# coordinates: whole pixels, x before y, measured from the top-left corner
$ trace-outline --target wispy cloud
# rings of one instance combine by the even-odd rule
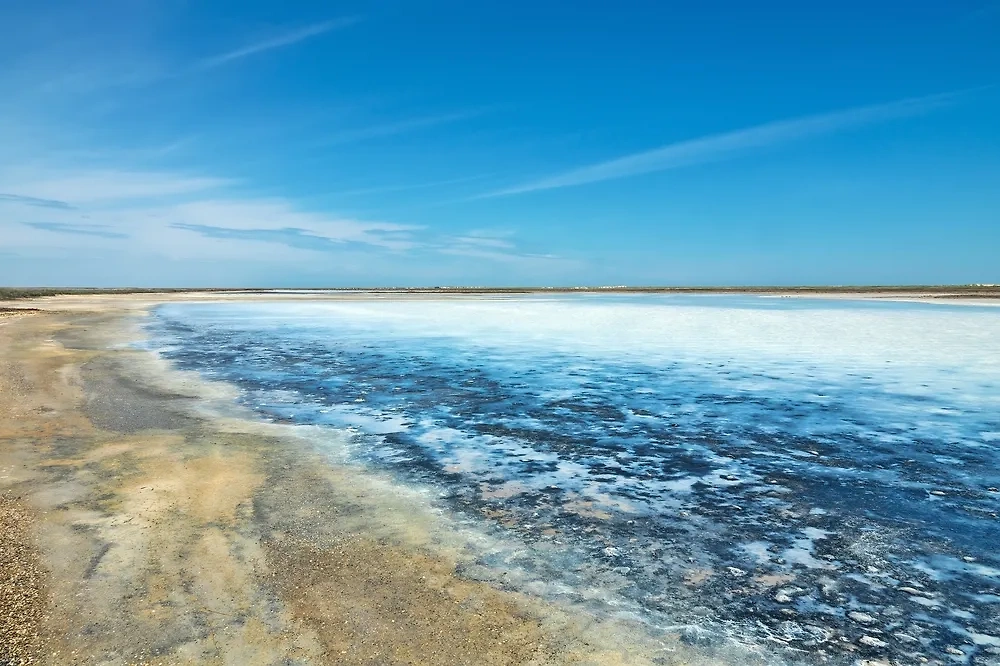
[[[215,200],[191,202],[177,205],[164,213],[163,217],[170,220],[169,228],[197,233],[206,237],[277,243],[296,249],[327,250],[347,244],[362,244],[394,251],[407,250],[417,245],[410,235],[419,227],[386,222],[358,220],[299,210],[284,199],[255,199],[251,200]]]
[[[101,169],[91,170],[0,172],[0,187],[19,193],[0,195],[0,209],[15,213],[0,215],[0,238],[23,249],[37,248],[104,247],[107,241],[129,239],[130,249],[181,259],[222,257],[239,258],[314,262],[329,260],[320,255],[351,256],[351,252],[418,253],[423,256],[448,255],[506,263],[551,260],[551,255],[525,253],[518,247],[508,230],[475,229],[452,235],[440,235],[418,225],[346,217],[325,211],[305,209],[299,203],[280,197],[242,196],[221,186],[232,181],[166,172],[133,172]]]
[[[503,239],[472,236],[460,236],[453,239],[458,245],[476,248],[509,249],[516,247],[512,242]]]
[[[436,249],[440,254],[472,258],[511,264],[534,264],[542,262],[562,261],[557,255],[525,252],[518,248],[517,244],[511,239],[512,233],[508,231],[484,229],[466,231],[463,235],[447,237]]]
[[[285,47],[331,31],[348,27],[357,23],[360,19],[356,17],[346,17],[338,19],[317,23],[295,30],[286,32],[271,38],[259,41],[234,50],[223,53],[203,59],[197,64],[196,69],[212,69],[262,52]]]
[[[227,179],[181,175],[172,173],[117,170],[75,170],[66,172],[45,172],[41,175],[30,171],[13,174],[0,174],[0,186],[9,193],[0,197],[0,201],[55,208],[71,208],[79,204],[102,202],[113,202],[190,194],[220,188],[233,182]]]
[[[533,254],[489,249],[461,244],[453,246],[445,246],[438,250],[441,254],[482,259],[505,263],[523,263],[556,260],[560,259],[557,255],[549,254]]]
[[[73,235],[80,235],[111,239],[119,239],[130,238],[127,234],[115,231],[105,225],[93,225],[73,224],[53,222],[25,222],[24,225],[40,230]]]
[[[175,223],[170,225],[174,229],[194,232],[209,238],[277,243],[291,248],[318,251],[325,251],[342,250],[345,244],[350,241],[337,237],[330,237],[321,235],[302,229],[289,227],[274,229],[238,229],[196,224]],[[370,237],[364,243],[371,244]],[[380,241],[376,244],[385,244]]]
[[[417,117],[399,121],[344,130],[317,139],[316,145],[334,145],[355,142],[375,138],[397,135],[430,127],[447,124],[464,120],[480,115],[481,112],[466,111],[435,115]]]
[[[377,186],[347,190],[343,190],[331,193],[332,196],[351,196],[426,189],[470,182],[481,180],[489,176],[485,174],[443,180],[401,185],[397,185]]]
[[[452,248],[481,250],[485,249],[496,250],[513,250],[517,246],[511,239],[513,232],[507,230],[489,229],[474,229],[466,232],[462,235],[451,237],[449,245]]]
[[[390,252],[408,251],[423,244],[414,236],[422,227],[375,220],[361,220],[301,208],[297,203],[279,197],[223,196],[226,179],[194,177],[166,172],[130,172],[122,170],[78,170],[55,172],[31,170],[13,174],[0,172],[0,188],[18,193],[0,196],[0,237],[6,243],[28,247],[53,247],[86,242],[88,247],[99,247],[102,240],[129,238],[134,248],[181,258],[213,256],[220,253],[230,257],[274,257],[282,246],[286,259],[303,250],[325,252],[363,247]],[[61,242],[53,234],[67,236]],[[205,239],[199,243],[192,234]]]
[[[735,131],[675,143],[562,173],[484,195],[480,198],[502,196],[588,184],[738,157],[753,151],[808,138],[901,118],[923,114],[953,104],[966,93],[956,92],[914,98],[767,123]]]
[[[56,209],[69,210],[73,208],[70,204],[64,201],[11,194],[4,193],[0,193],[0,203],[6,202],[44,208],[52,208]]]

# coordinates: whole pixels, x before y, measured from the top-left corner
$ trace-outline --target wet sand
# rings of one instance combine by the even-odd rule
[[[0,621],[0,664],[668,664],[705,663],[667,632],[654,632],[625,619],[599,618],[462,575],[462,551],[440,536],[446,531],[431,512],[413,510],[411,501],[374,481],[359,481],[349,467],[338,467],[302,441],[284,436],[279,427],[204,414],[205,388],[178,374],[171,382],[149,380],[155,367],[148,353],[126,347],[138,317],[157,299],[147,296],[67,296],[16,304],[43,311],[8,314],[0,320]]]

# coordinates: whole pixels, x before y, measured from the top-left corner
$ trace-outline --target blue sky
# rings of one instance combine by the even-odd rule
[[[900,2],[600,2],[490,1],[242,2],[123,0],[69,2],[0,0],[0,284],[299,286],[472,284],[828,284],[1000,282],[1000,0]]]

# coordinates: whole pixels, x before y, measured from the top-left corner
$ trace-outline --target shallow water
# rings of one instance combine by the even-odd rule
[[[331,454],[394,474],[400,483],[434,487],[449,510],[497,525],[531,547],[515,552],[481,554],[480,563],[497,571],[518,566],[534,578],[518,585],[611,612],[630,612],[659,627],[683,627],[685,640],[696,643],[729,639],[770,646],[791,661],[851,663],[858,658],[891,658],[899,663],[998,663],[1000,648],[1000,307],[721,296],[576,296],[568,297],[271,303],[169,304],[158,307],[148,326],[152,346],[177,365],[239,386],[242,402],[269,419],[349,430],[353,434]]]

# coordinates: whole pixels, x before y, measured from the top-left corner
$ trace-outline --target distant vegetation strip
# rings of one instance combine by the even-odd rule
[[[291,288],[127,288],[0,287],[0,301],[66,295],[147,294],[209,292],[218,293],[263,294],[275,292],[293,293],[310,292],[436,293],[475,294],[582,293],[673,293],[788,294],[849,294],[860,293],[913,294],[973,298],[1000,298],[1000,284],[974,284],[970,285],[904,285],[826,286],[727,286],[721,287],[611,286],[567,287],[486,287],[464,286],[408,287],[333,287]]]
[[[53,287],[0,287],[0,300],[8,300],[65,295],[125,294],[142,293],[171,293],[217,291],[234,291],[229,289],[201,289],[179,288],[77,288],[69,287],[65,288]]]

